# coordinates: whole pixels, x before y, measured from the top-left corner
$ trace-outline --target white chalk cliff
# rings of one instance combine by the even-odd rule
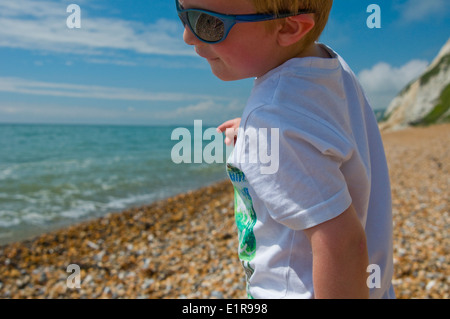
[[[441,122],[450,121],[450,37],[446,43],[440,51],[438,55],[419,78],[415,80],[402,90],[396,98],[391,102],[384,115],[384,120],[380,124],[380,129],[385,130],[394,130],[404,128],[411,125],[430,124]]]

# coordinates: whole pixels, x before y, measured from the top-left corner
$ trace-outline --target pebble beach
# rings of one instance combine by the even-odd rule
[[[234,221],[234,202],[232,185],[228,180],[193,191],[155,202],[147,206],[133,208],[122,212],[113,212],[103,217],[39,236],[32,239],[13,243],[0,247],[0,298],[144,298],[233,299],[246,298],[244,273],[237,257],[237,231]],[[450,123],[382,133],[392,182],[394,238],[394,263],[395,271],[393,281],[396,294],[399,299],[423,298],[446,299],[450,298],[450,239],[449,235],[450,133]],[[79,282],[74,281],[69,265],[76,265],[80,271],[78,276]],[[78,288],[69,284],[78,283]]]

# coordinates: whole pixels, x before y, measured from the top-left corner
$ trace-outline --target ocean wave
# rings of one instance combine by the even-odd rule
[[[63,217],[71,219],[78,219],[87,216],[91,215],[98,210],[101,205],[102,207],[101,203],[94,202],[90,201],[77,201],[72,205],[74,206],[72,209],[66,210],[60,213],[60,216]]]
[[[21,220],[15,216],[15,212],[1,210],[0,213],[0,228],[9,228],[13,226],[19,225],[21,222]]]

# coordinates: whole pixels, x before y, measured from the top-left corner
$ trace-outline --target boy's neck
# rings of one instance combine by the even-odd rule
[[[329,58],[331,58],[331,56],[327,50],[317,43],[313,43],[308,47],[295,56],[295,57],[299,58],[310,57]]]
[[[272,67],[267,70],[267,72],[281,65],[287,61],[295,58],[316,57],[321,58],[328,59],[332,58],[331,54],[321,45],[317,43],[314,43],[302,50],[300,52],[293,47],[292,46],[290,51],[289,49],[285,50],[279,54],[278,58],[272,66]],[[256,78],[260,77],[266,73],[264,73],[255,76]]]

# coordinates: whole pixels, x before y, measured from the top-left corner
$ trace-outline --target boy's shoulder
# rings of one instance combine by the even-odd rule
[[[342,78],[346,72],[341,59],[333,50],[323,45],[329,54],[329,58],[309,57],[299,57],[287,60],[282,64],[268,72],[261,77],[255,79],[253,89],[248,102],[248,107],[252,108],[257,108],[263,105],[275,105],[288,108],[296,105],[300,103],[305,106],[319,100],[333,99],[333,95],[337,94],[344,89],[342,86]],[[293,110],[299,110],[295,106]]]
[[[338,71],[347,71],[348,66],[339,55],[326,45],[320,44],[320,47],[326,52],[326,56],[309,56],[295,57],[287,60],[264,75],[255,79],[254,88],[263,87],[260,91],[254,92],[260,94],[266,90],[283,85],[287,85],[291,84],[298,85],[297,81],[301,81],[305,84],[313,84],[317,83],[323,85],[331,84],[339,78],[343,74]],[[302,90],[303,86],[299,86],[295,89]]]
[[[245,121],[249,117],[263,126],[265,118],[273,121],[266,124],[277,125],[278,121],[292,122],[296,125],[307,126],[316,125],[330,131],[340,130],[349,131],[349,123],[348,114],[370,107],[361,87],[356,77],[342,58],[329,47],[322,45],[332,57],[328,58],[307,57],[290,59],[278,67],[270,71],[262,77],[256,79],[253,89],[242,117]]]

